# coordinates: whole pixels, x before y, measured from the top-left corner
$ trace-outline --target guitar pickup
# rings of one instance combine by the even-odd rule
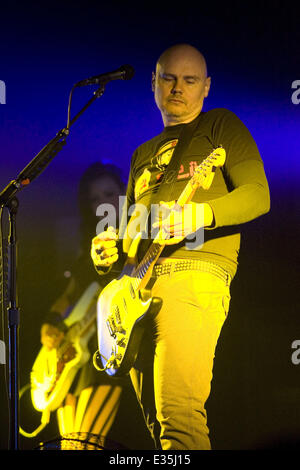
[[[113,308],[113,315],[115,316],[117,324],[121,324],[121,320],[119,307],[116,304]]]
[[[135,299],[136,295],[133,287],[131,283],[129,283],[129,289],[132,299]]]

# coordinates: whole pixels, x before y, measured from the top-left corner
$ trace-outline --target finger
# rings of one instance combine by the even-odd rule
[[[154,228],[158,228],[162,229],[167,230],[174,225],[174,223],[173,219],[169,216],[168,217],[164,219],[153,223],[152,226]]]
[[[177,222],[171,227],[172,235],[172,236],[176,238],[181,237],[185,237],[186,235],[186,229],[181,222]]]
[[[96,259],[105,257],[106,256],[107,258],[107,253],[105,253],[109,250],[113,250],[118,251],[115,241],[110,241],[112,242],[107,242],[103,243],[100,245],[92,246],[91,249],[91,257]]]
[[[113,247],[105,250],[102,249],[102,250],[95,249],[97,250],[92,250],[91,256],[93,261],[96,265],[102,265],[103,260],[105,263],[109,257],[110,258],[116,254],[118,254],[118,249],[115,247]]]
[[[115,247],[112,248],[103,250],[100,255],[100,257],[104,259],[107,258],[108,258],[118,253],[118,249]]]
[[[102,259],[98,261],[95,262],[95,266],[98,267],[108,267],[117,261],[119,257],[118,254],[116,254],[108,258]]]
[[[163,244],[165,240],[169,237],[169,236],[170,235],[163,230],[161,228],[155,237],[153,241],[154,243]]]
[[[115,240],[116,242],[117,238],[118,238],[116,233],[112,231],[106,231],[101,233],[94,239],[96,243],[100,241],[100,242],[104,241]]]
[[[115,263],[118,259],[119,257],[118,253],[114,255],[113,255],[110,260],[110,264],[111,264]]]
[[[170,246],[168,245],[174,245],[181,242],[184,238],[185,237],[173,237],[168,239],[166,239],[163,243],[161,242],[158,243],[163,244]]]
[[[94,246],[96,253],[101,254],[99,253],[106,251],[104,250],[110,249],[116,247],[116,243],[115,240],[109,240],[104,242],[104,240],[101,244]]]
[[[161,227],[162,223],[162,221],[156,221],[158,222],[154,222],[152,225],[153,228],[156,228]]]
[[[161,221],[153,224],[153,228],[158,228],[163,231],[170,234],[172,237],[174,232],[175,231],[180,231],[180,230],[182,226],[182,222],[180,221],[175,222],[174,217],[168,217],[168,218]]]
[[[110,225],[107,229],[107,231],[111,232],[112,234],[114,232],[117,236],[117,232],[115,227],[111,226]]]
[[[119,236],[118,231],[115,227],[111,226],[110,225],[107,229],[107,236],[111,238],[112,238],[117,241],[118,239],[119,241]]]
[[[113,231],[109,230],[111,231],[108,231],[102,232],[92,239],[92,244],[98,244],[102,242],[102,241],[111,240],[117,240],[118,238],[117,234]]]

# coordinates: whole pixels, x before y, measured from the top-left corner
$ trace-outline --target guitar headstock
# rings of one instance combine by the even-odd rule
[[[192,178],[191,183],[194,188],[201,187],[206,190],[211,186],[216,168],[224,165],[226,158],[226,154],[225,149],[221,146],[220,146],[214,150],[195,170],[194,174]]]

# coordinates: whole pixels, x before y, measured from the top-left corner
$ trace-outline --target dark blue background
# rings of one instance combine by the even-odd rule
[[[126,63],[132,64],[137,72],[131,81],[116,81],[108,84],[104,93],[73,126],[66,146],[42,175],[19,195],[20,207],[18,219],[19,254],[19,288],[21,309],[21,382],[27,382],[32,361],[39,348],[39,328],[42,317],[64,283],[63,273],[72,261],[76,247],[77,186],[82,172],[92,163],[100,159],[118,164],[127,177],[131,155],[135,147],[162,129],[161,117],[155,106],[151,89],[151,73],[161,52],[174,43],[188,42],[198,47],[206,57],[213,84],[204,108],[225,107],[235,112],[249,128],[256,141],[264,161],[271,192],[272,208],[270,214],[249,225],[241,252],[240,276],[234,281],[231,313],[218,346],[213,392],[208,403],[213,442],[216,448],[240,449],[264,446],[277,439],[299,438],[299,368],[291,363],[291,342],[300,335],[297,311],[296,256],[298,252],[297,213],[299,162],[300,105],[292,104],[292,82],[300,78],[299,15],[294,2],[226,2],[221,7],[218,1],[206,4],[155,2],[143,3],[90,1],[84,2],[29,2],[13,1],[0,7],[1,20],[0,43],[0,79],[6,83],[6,105],[0,105],[0,189],[13,179],[57,132],[66,125],[68,98],[72,85],[80,79],[113,70]],[[94,87],[77,89],[73,97],[73,115],[88,101]],[[144,436],[138,423],[130,445],[142,448]],[[22,445],[27,448],[35,444],[22,438]],[[3,425],[2,447],[6,447],[6,433]],[[2,409],[4,422],[7,418],[4,405]]]

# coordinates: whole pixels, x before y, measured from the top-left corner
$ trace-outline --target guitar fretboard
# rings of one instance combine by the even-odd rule
[[[133,276],[135,280],[134,282],[134,286],[137,290],[139,286],[144,277],[148,271],[151,265],[157,258],[163,249],[165,247],[160,245],[157,243],[153,243],[152,241],[152,243],[144,256],[140,262],[137,266],[132,274],[132,278]]]

